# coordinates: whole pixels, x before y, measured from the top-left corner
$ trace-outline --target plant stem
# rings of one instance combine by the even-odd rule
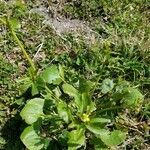
[[[6,21],[5,23],[4,19],[0,18],[0,22],[2,22],[2,24],[6,25]]]
[[[23,45],[17,36],[15,32],[11,26],[11,25],[8,18],[6,18],[6,22],[9,29],[14,39],[17,43],[21,50],[24,56],[28,61],[30,65],[34,72],[35,70],[36,72],[36,68],[30,57],[27,53],[26,50],[25,50]]]
[[[45,85],[45,89],[46,89],[48,93],[50,93],[52,97],[56,100],[57,104],[60,100],[61,101],[57,96],[55,96],[53,92],[46,86]]]

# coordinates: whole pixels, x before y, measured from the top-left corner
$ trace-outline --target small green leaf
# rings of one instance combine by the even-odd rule
[[[85,130],[83,128],[79,128],[79,129],[71,131],[68,135],[68,140],[69,138],[68,143],[68,149],[72,150],[75,149],[79,148],[80,147],[85,144]]]
[[[109,134],[100,135],[101,140],[102,140],[106,145],[111,147],[112,146],[116,146],[120,144],[124,141],[126,137],[126,133],[122,132],[118,130],[115,130]]]
[[[38,135],[36,130],[34,130],[33,126],[28,126],[30,127],[25,128],[20,137],[22,142],[23,142],[26,147],[30,150],[40,150],[46,148],[46,146],[47,140],[45,139],[43,139]]]
[[[20,114],[22,118],[23,119],[24,119],[27,124],[31,124],[37,121],[38,118],[42,115],[43,115],[43,109],[44,103],[44,99],[39,98],[35,98],[33,99],[32,99],[29,101],[27,103],[20,113]]]
[[[90,124],[86,125],[86,128],[93,133],[97,135],[100,135],[109,134],[109,131],[105,129],[102,129],[99,125],[95,124]]]
[[[65,102],[59,102],[57,106],[58,113],[60,117],[61,118],[67,123],[69,123],[70,118],[71,114],[70,110]]]
[[[112,90],[114,86],[113,80],[108,79],[104,79],[106,80],[103,80],[101,89],[103,90],[101,91],[104,95],[105,94]]]
[[[59,76],[59,71],[57,67],[58,66],[53,65],[52,66],[47,68],[42,72],[41,77],[42,79],[43,77],[43,80],[47,83],[51,84],[51,83],[55,84],[59,84],[61,81],[60,74]]]
[[[102,118],[91,118],[90,121],[91,124],[98,123],[110,123],[112,121],[110,119]]]

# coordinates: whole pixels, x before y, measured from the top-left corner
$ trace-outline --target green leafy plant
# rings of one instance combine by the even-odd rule
[[[29,71],[29,75],[19,81],[21,89],[22,94],[30,92],[30,98],[26,101],[23,109],[21,110],[20,115],[27,125],[20,137],[21,141],[23,142],[27,149],[32,150],[39,149],[58,149],[56,148],[74,150],[81,148],[85,149],[89,146],[94,149],[105,149],[114,148],[125,141],[127,131],[122,131],[118,129],[115,125],[112,125],[115,119],[116,115],[116,111],[113,112],[112,110],[118,110],[118,108],[122,108],[127,109],[134,112],[140,109],[143,102],[143,96],[140,91],[132,87],[125,85],[116,85],[113,80],[107,78],[103,80],[99,89],[98,89],[101,96],[95,98],[94,95],[95,90],[97,87],[97,82],[99,82],[99,77],[96,82],[87,80],[85,77],[79,78],[76,84],[69,81],[65,77],[63,66],[52,65],[48,67],[41,72],[38,72],[38,70],[25,50],[23,45],[20,41],[15,32],[16,29],[20,27],[19,23],[14,19],[4,18],[6,19],[1,19],[3,23],[8,25],[9,30],[22,51],[25,57],[28,61],[30,66]],[[106,96],[106,104],[100,106],[98,100],[103,100],[101,97]],[[109,115],[110,110],[113,118]]]
[[[24,130],[21,136],[21,139],[28,149],[40,149],[48,147],[48,141],[50,142],[54,139],[51,137],[42,138],[42,128],[44,120],[46,120],[49,122],[53,121],[54,127],[49,131],[45,128],[45,132],[53,133],[56,137],[58,144],[59,142],[59,136],[63,136],[65,143],[65,147],[68,147],[69,150],[77,149],[80,147],[86,147],[87,139],[90,140],[96,138],[102,141],[105,146],[112,147],[116,146],[120,144],[124,141],[126,137],[126,133],[116,129],[111,132],[107,126],[111,121],[108,117],[104,117],[99,114],[97,110],[96,103],[92,99],[91,91],[94,85],[91,81],[79,80],[79,84],[77,88],[73,87],[72,85],[67,83],[61,75],[62,74],[64,75],[62,68],[58,69],[56,65],[52,65],[52,66],[43,71],[39,76],[43,82],[44,88],[44,95],[41,92],[42,98],[36,98],[29,100],[22,110],[20,114],[21,116],[29,126]],[[137,102],[139,99],[141,104],[141,94],[136,89],[128,88],[132,92],[124,94],[123,90],[120,94],[125,95],[120,98],[122,102],[126,107],[130,104],[133,106],[137,105],[136,101]],[[113,88],[108,88],[108,82],[112,84],[112,81],[107,79],[103,81],[102,85],[103,91],[105,90],[108,91]],[[34,124],[37,124],[41,119],[38,129],[34,129]],[[45,108],[49,108],[49,111],[45,112]],[[51,85],[56,85],[53,87],[47,87]],[[52,124],[47,123],[47,127]],[[131,96],[131,99],[126,98]],[[61,94],[57,95],[59,91]],[[65,96],[66,93],[69,96]],[[59,80],[59,82],[55,82]],[[101,142],[99,146],[101,146]],[[101,93],[107,93],[103,92]]]
[[[86,147],[87,139],[92,141],[92,138],[97,138],[101,140],[106,146],[110,147],[115,146],[122,143],[125,139],[127,133],[117,130],[109,131],[109,128],[107,126],[111,121],[108,117],[104,118],[103,116],[96,114],[97,109],[96,107],[96,103],[92,100],[92,96],[91,91],[94,85],[91,81],[79,80],[79,84],[77,88],[73,87],[74,86],[61,79],[63,78],[60,73],[60,69],[53,65],[42,72],[39,76],[43,82],[43,85],[45,85],[44,91],[45,91],[42,98],[36,98],[29,100],[22,110],[20,114],[27,124],[31,125],[25,129],[21,135],[21,139],[28,149],[34,149],[35,145],[41,140],[41,144],[37,146],[37,149],[46,147],[42,142],[43,141],[40,137],[42,133],[41,129],[43,125],[44,119],[50,122],[53,121],[53,124],[57,124],[48,132],[52,132],[56,137],[58,143],[60,142],[58,137],[61,136],[65,138],[64,140],[66,141],[65,146],[72,150],[81,147]],[[40,127],[38,131],[34,131],[34,124],[38,122],[40,118]],[[57,86],[57,93],[59,88],[61,92],[61,95],[56,94],[56,90],[54,93],[55,86]],[[48,139],[50,143],[52,137],[48,137],[44,139]],[[46,112],[44,108],[48,108],[52,108]],[[56,85],[53,87],[47,87],[51,85],[51,84]],[[52,103],[48,105],[49,100]],[[39,140],[35,140],[36,136],[40,136],[36,138]],[[58,118],[54,121],[54,117]],[[34,136],[29,136],[33,134]],[[30,137],[30,142],[28,141]],[[55,82],[59,80],[59,82]],[[62,67],[61,72],[62,74]]]

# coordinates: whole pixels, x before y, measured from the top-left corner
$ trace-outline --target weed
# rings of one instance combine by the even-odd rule
[[[149,126],[148,128],[149,110],[149,40],[149,34],[147,1],[142,0],[132,1],[102,1],[100,2],[95,0],[89,1],[81,0],[83,1],[66,2],[62,5],[62,9],[57,12],[58,17],[63,15],[73,19],[76,18],[89,24],[89,26],[97,35],[89,45],[83,37],[71,34],[59,35],[54,32],[48,25],[43,24],[45,18],[35,13],[29,13],[29,11],[34,5],[38,5],[38,2],[33,2],[23,3],[19,0],[12,2],[0,2],[1,11],[0,16],[2,33],[0,37],[2,50],[1,55],[1,63],[2,93],[0,108],[0,120],[2,123],[0,145],[4,149],[25,149],[21,142],[29,149],[102,149],[146,149],[149,147],[148,138]],[[10,138],[7,133],[15,133],[14,138]],[[41,3],[50,8],[50,3]],[[6,19],[5,16],[11,16]],[[16,80],[18,84],[14,84]],[[19,48],[16,48],[18,44]]]

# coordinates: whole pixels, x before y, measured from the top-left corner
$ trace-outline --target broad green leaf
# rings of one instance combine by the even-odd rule
[[[69,122],[71,114],[70,110],[65,102],[59,102],[57,106],[58,113],[61,119],[62,118],[67,124]]]
[[[103,90],[101,91],[104,95],[105,94],[113,89],[114,85],[113,80],[108,79],[104,79],[106,80],[103,80],[101,89]]]
[[[73,150],[78,148],[84,145],[85,143],[85,130],[83,128],[79,128],[76,130],[71,131],[68,135],[68,149]]]
[[[16,30],[16,29],[20,29],[21,27],[21,25],[19,21],[17,20],[19,19],[13,18],[9,20],[12,28]]]
[[[72,85],[68,84],[63,84],[63,89],[64,93],[68,94],[70,96],[74,97],[78,96],[79,92],[78,94],[78,90],[75,89]]]
[[[89,95],[86,91],[86,93],[82,93],[80,94],[77,89],[75,89],[72,85],[68,84],[64,84],[63,87],[63,91],[70,96],[74,97],[76,105],[77,105],[78,109],[79,112],[82,113],[86,112],[89,107],[90,109],[91,100]]]
[[[100,123],[110,123],[112,121],[110,119],[102,118],[91,118],[90,121],[91,124]]]
[[[83,93],[82,92],[81,97],[79,108],[80,113],[86,113],[87,111],[88,106],[89,106],[91,101],[90,97],[88,93]]]
[[[101,140],[108,146],[113,147],[111,146],[116,146],[120,144],[124,141],[126,137],[126,133],[122,132],[118,130],[115,130],[109,134],[100,135]]]
[[[75,103],[79,109],[80,105],[81,107],[81,96],[78,91],[78,90],[75,89],[72,85],[68,84],[63,84],[63,89],[64,93],[68,94],[70,96],[74,97]]]
[[[90,124],[86,125],[86,128],[93,133],[97,135],[100,135],[109,134],[109,131],[105,129],[102,129],[99,125],[95,124]]]
[[[35,98],[33,99],[32,99],[29,101],[27,103],[20,113],[20,114],[22,118],[23,119],[24,119],[27,124],[31,124],[37,121],[38,118],[42,115],[43,115],[43,109],[44,103],[44,99],[39,98]]]
[[[51,83],[55,84],[59,84],[61,81],[60,74],[59,76],[59,71],[57,67],[58,66],[53,65],[52,66],[47,68],[42,72],[41,77],[42,79],[43,77],[43,80],[47,83],[51,84]]]
[[[125,92],[124,96],[122,100],[125,105],[134,109],[139,109],[141,105],[143,102],[143,96],[140,92],[139,90],[132,88],[128,88],[126,94]]]
[[[28,148],[30,150],[40,150],[46,148],[47,142],[47,140],[45,139],[43,139],[38,135],[36,130],[34,130],[33,126],[28,126],[30,127],[25,128],[20,137],[22,142],[23,142],[27,149]]]

